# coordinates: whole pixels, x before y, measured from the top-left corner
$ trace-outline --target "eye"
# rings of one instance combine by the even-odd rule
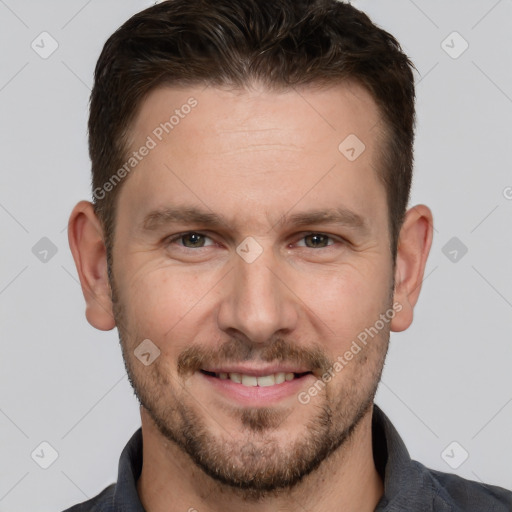
[[[179,245],[186,248],[202,248],[208,246],[213,245],[213,241],[207,236],[201,233],[195,232],[189,232],[185,233],[179,234],[167,239],[167,244],[173,244],[178,241],[181,242]],[[207,243],[208,240],[212,243]]]
[[[301,240],[306,242],[302,244],[300,241],[297,245],[310,248],[323,248],[333,244],[334,242],[333,238],[325,234],[321,233],[312,233],[304,236]]]

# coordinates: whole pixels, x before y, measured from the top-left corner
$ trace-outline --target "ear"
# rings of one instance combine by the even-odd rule
[[[86,318],[93,327],[105,331],[113,329],[115,325],[112,306],[111,291],[108,279],[106,251],[101,223],[95,213],[92,203],[85,201],[81,201],[74,208],[71,214],[68,225],[68,238],[71,251],[75,262],[86,303]]]
[[[397,307],[397,313],[391,323],[391,330],[397,332],[405,330],[409,327],[413,319],[413,310],[419,297],[427,259],[431,246],[433,234],[433,218],[430,209],[424,205],[417,205],[408,210],[400,232],[397,253],[395,276],[394,303],[401,304],[401,309]]]

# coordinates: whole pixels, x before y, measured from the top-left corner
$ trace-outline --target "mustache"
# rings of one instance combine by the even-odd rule
[[[194,373],[209,365],[231,364],[243,361],[285,362],[292,363],[309,368],[311,371],[320,370],[325,370],[331,366],[331,362],[323,350],[317,347],[307,348],[300,347],[279,337],[274,341],[267,344],[262,348],[231,338],[219,347],[213,348],[205,348],[198,345],[189,347],[182,352],[178,358],[178,375],[183,376]]]

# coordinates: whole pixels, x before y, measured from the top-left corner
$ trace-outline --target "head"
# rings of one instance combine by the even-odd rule
[[[123,176],[118,184],[115,175],[129,159],[131,127],[147,95],[158,86],[212,86],[245,89],[256,81],[271,90],[288,90],[301,87],[354,83],[364,88],[372,97],[379,109],[379,124],[373,128],[381,140],[376,172],[385,189],[387,200],[391,253],[395,255],[399,232],[407,206],[412,177],[415,110],[412,65],[393,36],[374,25],[366,15],[348,4],[333,0],[261,2],[253,0],[210,2],[177,0],[161,3],[134,16],[115,32],[106,43],[96,65],[94,86],[91,97],[89,125],[89,147],[92,164],[93,199],[96,213],[103,223],[108,250],[112,247],[115,230],[116,201],[124,182]],[[104,184],[112,183],[112,189]]]
[[[335,0],[261,2],[257,0],[169,0],[133,16],[108,39],[98,61],[90,106],[89,136],[94,202],[77,204],[70,221],[70,241],[86,298],[88,320],[99,329],[118,328],[126,366],[138,399],[162,436],[172,441],[212,478],[256,496],[295,485],[349,440],[371,408],[386,355],[390,330],[404,330],[410,323],[432,237],[430,211],[421,206],[406,213],[412,174],[414,127],[414,85],[411,66],[396,40],[352,6]],[[255,381],[268,390],[259,395],[245,385]],[[232,383],[239,373],[246,375],[242,384]],[[283,372],[294,376],[281,383]],[[262,368],[274,377],[261,376]]]

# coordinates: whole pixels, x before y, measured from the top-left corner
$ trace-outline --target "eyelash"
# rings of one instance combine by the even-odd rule
[[[327,237],[329,241],[331,241],[334,243],[329,243],[324,247],[315,248],[304,246],[300,246],[302,247],[312,249],[325,249],[333,246],[335,242],[342,243],[342,245],[346,241],[339,237],[335,237],[325,233],[321,232],[311,231],[303,234],[299,240],[303,240],[308,237],[314,235],[319,235],[323,237]],[[199,231],[188,231],[190,232],[185,232],[174,235],[165,239],[165,244],[168,246],[181,239],[182,239],[188,235],[199,235],[209,239],[213,241],[213,239],[206,234]],[[187,247],[180,245],[181,248],[194,250],[195,248]],[[207,246],[201,247],[195,249],[204,249],[212,245]]]

